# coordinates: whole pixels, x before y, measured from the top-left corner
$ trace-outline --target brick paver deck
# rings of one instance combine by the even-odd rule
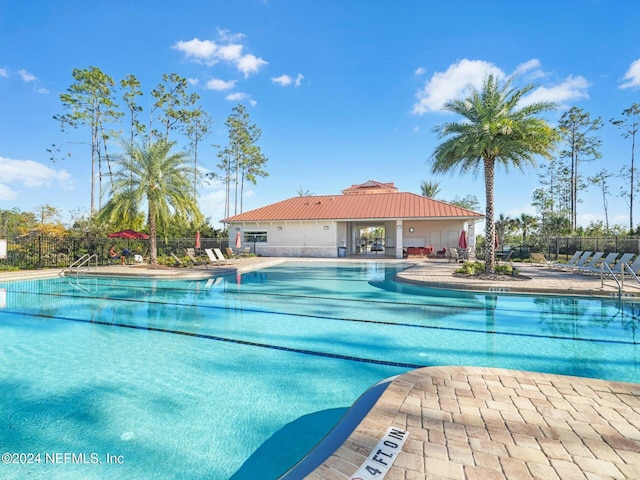
[[[305,478],[312,480],[329,480],[348,479],[364,461],[389,426],[406,430],[410,433],[402,450],[385,478],[391,480],[436,479],[604,479],[640,479],[640,385],[557,375],[478,367],[425,367],[400,376],[392,382],[366,417],[340,448],[326,462]]]

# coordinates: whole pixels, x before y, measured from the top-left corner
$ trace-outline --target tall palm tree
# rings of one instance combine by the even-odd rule
[[[511,166],[523,169],[526,164],[536,166],[535,155],[550,157],[550,153],[558,138],[557,131],[545,121],[536,117],[539,113],[555,109],[556,105],[551,102],[537,102],[518,108],[518,104],[526,94],[533,89],[535,85],[528,85],[518,91],[510,86],[514,78],[501,82],[493,75],[488,75],[483,82],[482,89],[471,88],[469,95],[466,99],[451,100],[444,105],[444,109],[465,117],[462,122],[445,124],[434,128],[440,139],[446,139],[434,150],[432,169],[433,173],[445,173],[459,168],[462,173],[470,172],[477,173],[482,166],[484,173],[486,208],[485,220],[486,256],[485,272],[492,274],[495,270],[495,246],[492,240],[495,236],[494,209],[494,174],[496,164],[501,165],[507,170]]]
[[[436,195],[440,192],[440,182],[436,181],[430,181],[422,180],[420,183],[420,187],[422,195],[423,196],[428,198],[435,199]]]
[[[192,194],[193,190],[191,180],[194,174],[193,167],[188,161],[186,152],[170,153],[174,143],[161,139],[154,143],[141,145],[123,144],[125,153],[118,158],[119,169],[111,185],[112,196],[99,215],[101,219],[109,221],[128,219],[134,206],[146,209],[150,240],[150,265],[157,266],[157,235],[158,227],[164,229],[172,219],[177,218],[187,221],[201,222],[204,218],[198,207],[196,198]]]
[[[522,232],[522,246],[524,247],[526,243],[526,235],[539,226],[537,218],[531,215],[525,213],[521,213],[520,217],[514,219],[514,224],[516,228]]]
[[[506,235],[512,231],[514,225],[514,221],[503,213],[499,213],[498,220],[495,221],[495,228],[498,241],[499,245],[504,245]]]

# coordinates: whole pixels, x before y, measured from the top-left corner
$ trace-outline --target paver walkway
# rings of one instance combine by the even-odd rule
[[[640,385],[574,377],[478,367],[426,367],[401,375],[391,383],[367,416],[339,449],[321,466],[305,478],[312,480],[328,480],[349,479],[369,455],[389,426],[409,431],[405,444],[385,478],[391,480],[438,479],[515,479],[640,479]]]

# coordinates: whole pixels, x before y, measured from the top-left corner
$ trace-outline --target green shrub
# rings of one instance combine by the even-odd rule
[[[484,268],[484,263],[477,261],[473,262],[465,262],[461,267],[454,272],[467,275],[475,275],[483,272],[485,267]]]
[[[497,274],[508,275],[512,275],[514,270],[512,266],[508,265],[497,265],[495,268],[495,273]]]
[[[0,271],[16,271],[20,270],[19,267],[7,264],[0,264]]]

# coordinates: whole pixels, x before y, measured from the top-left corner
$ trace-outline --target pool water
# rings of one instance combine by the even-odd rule
[[[635,306],[617,300],[475,294],[410,286],[393,281],[396,273],[407,265],[372,263],[290,262],[243,275],[198,281],[107,278],[68,278],[0,284],[0,452],[32,454],[0,467],[1,478],[275,479],[291,467],[331,429],[353,402],[375,382],[420,366],[443,365],[478,365],[640,382],[638,322]]]

